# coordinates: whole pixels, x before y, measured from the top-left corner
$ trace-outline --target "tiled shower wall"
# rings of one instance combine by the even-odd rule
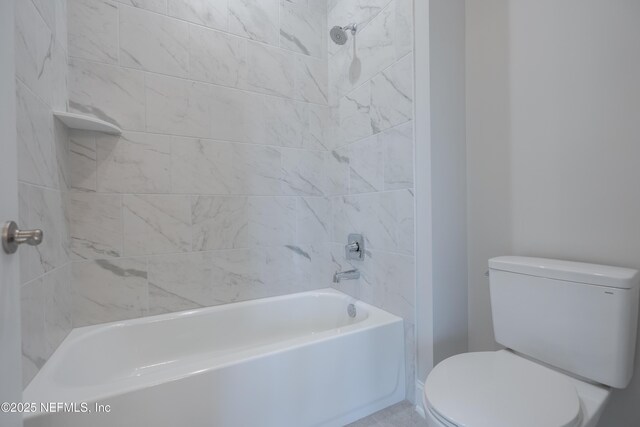
[[[68,16],[61,0],[55,2],[28,0],[18,4],[18,62],[18,112],[21,147],[21,224],[51,230],[36,255],[22,250],[25,383],[29,381],[72,327],[326,287],[334,270],[348,268],[342,248],[350,231],[366,234],[368,259],[356,265],[364,274],[359,282],[343,282],[338,288],[403,317],[406,325],[408,396],[413,394],[414,259],[413,255],[412,0],[371,0],[366,3],[343,0],[274,1],[68,0]],[[74,131],[69,136],[51,117],[50,108],[66,108],[66,21],[68,17],[69,110],[91,114],[121,126],[124,131],[121,137]],[[327,40],[328,27],[358,22],[358,37],[340,48]]]
[[[360,268],[362,275],[361,280],[341,282],[336,288],[402,317],[405,323],[407,399],[414,400],[415,345],[414,340],[415,311],[413,151],[413,0],[329,0],[328,17],[329,26],[358,23],[358,34],[342,46],[329,44],[329,102],[331,109],[331,164],[332,240],[332,260],[336,269]],[[343,248],[347,234],[352,232],[364,233],[367,250],[366,260],[346,264]]]
[[[326,4],[324,0],[281,1],[277,0],[148,0],[144,1],[68,0],[69,36],[69,104],[72,111],[91,114],[122,127],[121,137],[79,132],[70,134],[70,192],[69,202],[73,288],[73,326],[79,326],[326,287],[331,281],[329,246],[331,232],[328,167],[332,158],[325,133],[329,118],[327,74]]]
[[[18,253],[20,262],[23,384],[26,386],[72,328],[71,303],[69,237],[64,201],[68,191],[67,140],[66,128],[53,119],[52,109],[66,110],[67,104],[66,0],[21,0],[15,2],[16,109],[17,117],[19,212],[18,225],[24,229],[39,228],[44,229],[44,239],[40,247],[22,247]]]

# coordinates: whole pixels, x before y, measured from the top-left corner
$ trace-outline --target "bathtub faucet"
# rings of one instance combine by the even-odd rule
[[[359,270],[355,269],[354,269],[342,272],[337,272],[334,274],[333,281],[335,283],[340,283],[341,280],[356,280],[360,278],[360,274]]]

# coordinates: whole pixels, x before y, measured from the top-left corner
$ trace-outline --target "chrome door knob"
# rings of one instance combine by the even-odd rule
[[[15,253],[17,250],[19,245],[25,243],[32,246],[37,246],[43,241],[43,231],[39,229],[29,230],[19,230],[17,224],[13,221],[7,221],[2,228],[2,245],[5,252],[9,254]]]

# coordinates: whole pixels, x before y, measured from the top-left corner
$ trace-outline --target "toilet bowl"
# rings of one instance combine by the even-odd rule
[[[508,349],[491,352],[474,352],[452,356],[439,363],[429,374],[425,382],[423,400],[429,427],[595,427],[611,393],[611,388],[626,388],[633,374],[639,298],[638,284],[640,273],[632,269],[529,257],[499,257],[489,260],[490,286],[493,324],[496,341]]]
[[[610,388],[580,380],[520,356],[507,349],[494,352],[481,352],[460,354],[446,359],[432,370],[425,383],[423,401],[428,427],[595,427],[611,393]]]

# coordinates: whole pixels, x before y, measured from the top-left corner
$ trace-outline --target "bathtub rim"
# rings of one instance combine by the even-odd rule
[[[63,341],[23,392],[23,402],[49,402],[53,401],[76,402],[94,402],[142,389],[156,386],[167,382],[176,381],[254,359],[324,342],[332,339],[398,323],[405,323],[402,318],[377,307],[371,305],[333,288],[315,290],[201,308],[86,326],[74,329]],[[151,375],[145,378],[131,377],[116,383],[98,384],[86,386],[72,386],[61,384],[55,380],[56,368],[65,355],[67,348],[87,337],[115,329],[141,324],[157,323],[185,317],[194,317],[214,312],[231,310],[238,307],[265,304],[275,300],[287,300],[305,296],[319,298],[325,296],[343,299],[346,304],[354,303],[358,309],[365,309],[368,313],[367,317],[358,322],[344,326],[325,330],[314,334],[308,334],[254,347],[218,357],[207,357],[168,369],[161,374]],[[25,414],[25,418],[40,415],[36,412],[31,414]]]

